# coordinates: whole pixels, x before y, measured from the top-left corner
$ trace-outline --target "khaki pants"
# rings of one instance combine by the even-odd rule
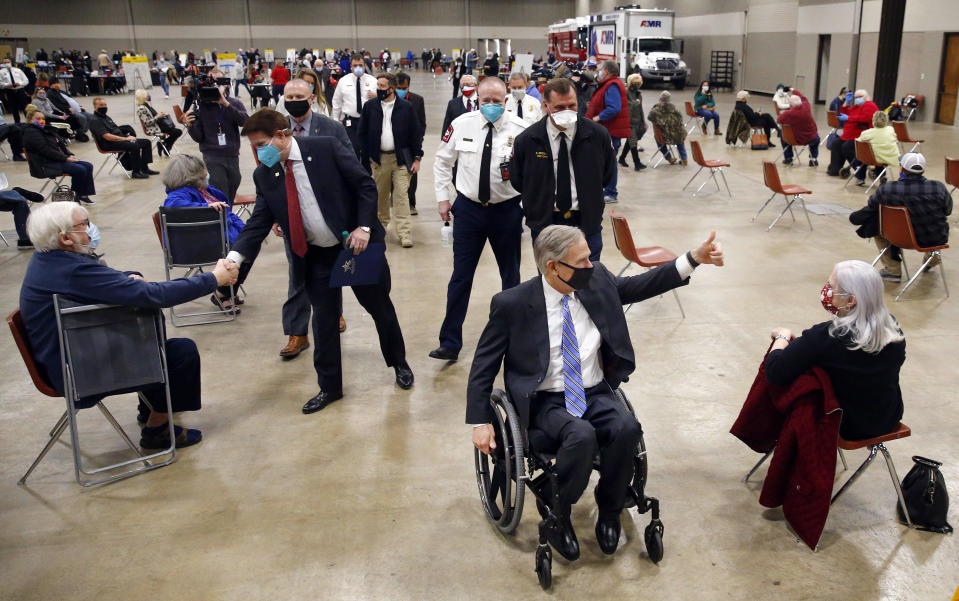
[[[398,164],[394,153],[382,153],[380,164],[371,160],[372,175],[378,189],[378,218],[385,228],[390,223],[391,217],[390,209],[392,195],[392,207],[395,220],[394,230],[401,241],[405,239],[411,239],[411,225],[408,192],[410,180],[410,174],[406,167]]]
[[[901,275],[901,261],[893,259],[890,250],[882,255],[881,262],[886,271],[893,274]],[[889,241],[882,237],[880,234],[873,238],[876,245],[880,251],[890,245]],[[937,266],[941,262],[937,256],[929,265],[927,269]],[[931,257],[931,253],[924,253],[923,260],[923,264]]]

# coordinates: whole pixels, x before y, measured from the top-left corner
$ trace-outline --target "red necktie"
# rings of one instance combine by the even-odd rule
[[[286,193],[288,209],[288,233],[290,237],[290,243],[292,251],[300,257],[304,257],[307,251],[307,246],[303,224],[296,184],[292,169],[292,161],[287,160],[285,164],[285,175]]]

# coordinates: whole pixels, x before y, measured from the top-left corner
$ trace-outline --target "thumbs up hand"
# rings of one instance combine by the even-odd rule
[[[711,231],[708,239],[695,249],[691,251],[692,258],[699,264],[710,264],[720,266],[724,266],[724,257],[721,243],[716,240],[716,231]]]

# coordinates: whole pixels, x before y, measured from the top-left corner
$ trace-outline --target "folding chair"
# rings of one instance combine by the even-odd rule
[[[164,253],[164,265],[167,281],[171,280],[171,269],[187,269],[182,278],[205,272],[202,268],[214,266],[220,259],[225,258],[229,250],[226,220],[226,212],[212,208],[196,207],[160,207],[153,217],[159,240]],[[236,315],[236,296],[232,285],[230,291],[231,308],[218,310],[192,313],[177,313],[175,307],[169,308],[171,321],[176,327],[233,321]],[[208,316],[220,317],[193,322],[193,318],[202,318]]]
[[[26,149],[23,150],[24,155],[28,162],[28,168],[32,177],[45,180],[37,194],[43,194],[49,184],[54,184],[50,191],[44,197],[44,202],[50,198],[55,190],[60,186],[65,178],[71,175],[64,173],[59,176],[49,177],[44,175],[40,172],[34,170],[33,166],[29,161],[29,155]]]
[[[913,284],[920,274],[924,272],[935,257],[939,257],[939,265],[940,271],[947,298],[949,294],[942,259],[941,250],[948,248],[948,244],[929,247],[920,247],[916,241],[915,234],[908,211],[905,207],[888,206],[881,204],[879,215],[879,230],[882,237],[889,241],[891,246],[895,246],[903,250],[915,250],[922,253],[930,253],[929,257],[896,296],[894,301],[899,301],[902,296]],[[886,252],[890,250],[890,246],[886,246],[872,262],[873,267]],[[907,278],[909,274],[905,259],[904,253],[901,253],[902,264]]]
[[[792,163],[787,164],[787,167],[799,162],[802,154],[806,149],[806,146],[799,144],[796,140],[792,126],[787,123],[781,123],[783,150],[777,158],[777,161],[785,156],[785,150],[786,146],[792,147],[795,152],[794,158]]]
[[[910,108],[910,110],[905,119],[906,123],[913,117],[914,113],[922,107],[924,103],[924,95],[919,94],[914,96],[916,102],[916,106]]]
[[[717,187],[717,191],[721,193],[721,188],[715,176],[717,172],[721,175],[726,186],[728,195],[731,199],[731,192],[723,171],[724,167],[730,167],[729,163],[717,160],[708,160],[704,159],[699,141],[695,140],[690,140],[691,151],[694,162],[700,167],[681,190],[685,190],[705,167],[710,170],[710,177],[705,179],[698,189],[693,194],[694,198],[711,178]]]
[[[164,145],[166,138],[159,134],[149,134],[144,123],[140,120],[141,129],[145,136],[151,139],[155,143],[157,144],[157,154],[160,155],[164,154],[159,151],[160,145]],[[166,153],[169,157],[176,153],[176,140]]]
[[[798,199],[807,218],[810,230],[813,228],[802,194],[812,194],[812,191],[797,185],[783,185],[780,179],[776,162],[763,160],[764,183],[773,193],[761,207],[750,221],[755,220],[777,194],[782,194],[785,198],[787,205],[767,229],[768,232],[773,228],[788,210],[795,221],[795,217],[792,211],[792,206]]]
[[[865,165],[871,167],[882,167],[881,171],[873,180],[864,193],[868,194],[874,186],[884,178],[887,168],[885,164],[878,162],[874,154],[870,143],[855,140],[855,149],[856,159]],[[844,185],[844,189],[855,176],[855,169],[851,169],[850,174]],[[866,172],[867,178],[871,170],[867,169]]]
[[[648,269],[669,263],[677,258],[676,254],[661,246],[641,247],[636,247],[633,240],[626,218],[610,210],[610,217],[614,234],[614,240],[617,248],[628,262],[616,276],[620,276],[634,263]],[[675,288],[672,292],[684,320],[685,313]],[[624,312],[628,312],[632,305],[631,303]]]
[[[903,143],[909,143],[914,144],[908,152],[915,152],[916,150],[924,140],[920,139],[912,139],[909,134],[907,125],[905,121],[892,121],[892,125],[897,137],[897,143],[901,154],[903,154]]]
[[[112,160],[113,162],[108,173],[112,173],[116,166],[120,166],[123,172],[129,180],[132,178],[131,172],[126,169],[122,164],[120,160],[125,151],[115,150],[104,150],[100,145],[100,139],[96,136],[92,136],[99,154],[107,155],[95,173],[93,178],[96,178],[105,166]]]
[[[236,215],[240,217],[246,216],[247,219],[252,215],[252,208],[255,204],[256,196],[255,194],[236,194],[233,200],[232,207]]]
[[[4,190],[8,187],[9,183],[4,173],[0,171],[0,190]],[[10,244],[5,237],[1,230],[0,232],[0,241],[2,241],[7,248]]]
[[[179,105],[174,104],[173,109],[175,117],[176,122],[182,124],[182,118],[184,113],[182,109],[181,109]],[[183,97],[188,93],[186,92],[187,88],[185,86],[181,88]]]
[[[89,470],[84,467],[78,426],[76,402],[82,398],[126,393],[152,386],[164,386],[167,414],[172,415],[165,351],[165,331],[160,310],[108,305],[84,305],[55,294],[54,299],[63,369],[64,394],[60,394],[41,376],[36,364],[19,308],[9,315],[7,321],[26,367],[38,391],[47,396],[66,398],[66,409],[49,434],[49,440],[18,483],[22,486],[69,425],[76,481],[83,486],[91,486],[125,478],[170,464],[175,460],[175,440],[171,428],[170,447],[148,455],[142,454],[102,402],[95,405],[137,457]],[[110,474],[100,478],[92,478],[106,471]]]
[[[667,158],[662,152],[660,146],[665,146],[668,152],[673,156],[679,155],[678,154],[675,144],[666,144],[661,131],[656,124],[652,124],[655,141],[657,145],[657,149],[650,158],[649,162],[659,154],[661,155],[659,160],[654,165],[653,163],[652,168],[658,167],[661,162]]]
[[[945,182],[947,186],[950,185],[954,187],[950,191],[950,196],[959,186],[959,158],[954,158],[947,156],[945,158]]]
[[[705,123],[704,118],[696,113],[690,101],[685,101],[685,107],[686,115],[689,117],[683,126],[687,129],[687,136],[693,132],[697,126],[704,127]]]
[[[838,115],[836,111],[827,111],[827,118],[828,126],[832,129],[830,133],[836,133],[840,128],[841,130],[841,125],[838,119]]]

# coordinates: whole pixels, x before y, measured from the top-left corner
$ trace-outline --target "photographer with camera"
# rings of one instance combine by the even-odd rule
[[[182,122],[187,126],[187,130],[192,139],[198,143],[210,177],[210,185],[224,192],[232,204],[241,180],[239,164],[240,130],[248,118],[245,108],[240,100],[225,97],[224,87],[230,84],[219,69],[213,69],[208,76],[197,76],[196,92],[197,102],[183,115]],[[221,83],[221,79],[226,79],[226,83]]]

